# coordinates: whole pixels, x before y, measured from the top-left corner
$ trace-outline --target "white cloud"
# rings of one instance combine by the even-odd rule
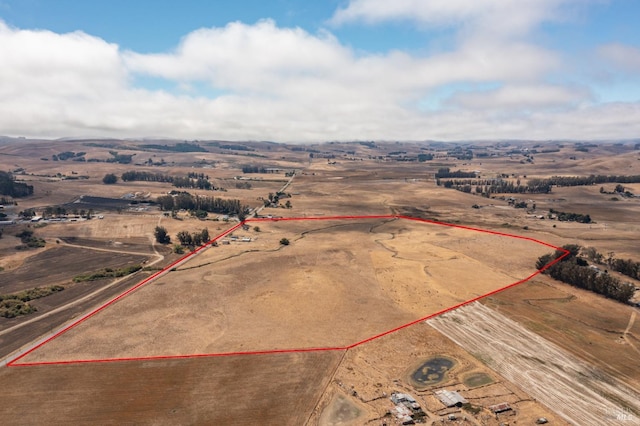
[[[199,29],[185,36],[174,51],[151,54],[123,51],[116,45],[81,32],[65,34],[11,28],[0,21],[0,134],[52,137],[82,135],[125,137],[162,136],[181,138],[258,139],[301,141],[371,139],[577,138],[628,137],[640,135],[640,107],[636,104],[592,105],[589,90],[571,85],[548,84],[548,75],[561,73],[565,64],[561,54],[540,47],[523,37],[462,36],[453,50],[433,55],[420,55],[395,50],[381,55],[356,52],[325,30],[314,35],[300,28],[281,28],[269,19],[254,24],[232,23],[220,28]],[[500,86],[496,90],[479,93],[452,93],[444,110],[424,112],[416,106],[442,88],[460,84]],[[451,1],[449,10],[444,2],[428,2],[442,6],[444,21],[489,22],[485,12],[473,5],[466,11],[461,1]],[[137,87],[135,82],[146,77],[166,79],[167,90],[150,90]],[[540,0],[551,9],[540,9],[529,25],[533,26],[561,1]],[[203,85],[222,95],[211,97],[196,92]],[[491,11],[499,1],[478,0]],[[534,10],[533,1],[522,1],[525,9]]]
[[[640,48],[628,45],[616,43],[605,45],[600,47],[598,52],[602,58],[615,68],[617,68],[630,73],[640,73]]]
[[[40,94],[79,98],[97,98],[122,86],[127,77],[116,45],[110,44],[98,38],[79,32],[61,35],[46,31],[28,31],[11,29],[0,20],[0,57],[2,61],[0,68],[0,99],[14,99],[27,96],[39,97]]]
[[[586,3],[590,0],[425,0],[352,0],[346,7],[338,9],[330,21],[332,25],[340,25],[358,21],[372,24],[388,21],[409,21],[422,25],[441,27],[462,27],[477,34],[510,37],[527,33],[544,21],[566,19],[567,15],[563,13],[563,6]]]
[[[447,105],[453,107],[467,109],[503,110],[508,109],[520,111],[527,111],[533,109],[564,109],[577,106],[591,99],[591,94],[584,88],[573,88],[567,87],[538,84],[536,85],[514,85],[504,86],[494,90],[470,92],[458,92],[447,100]]]

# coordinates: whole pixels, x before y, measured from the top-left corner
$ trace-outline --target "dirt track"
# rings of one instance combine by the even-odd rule
[[[475,303],[427,321],[430,325],[482,360],[489,366],[571,423],[595,426],[621,424],[638,424],[640,409],[640,391],[618,381],[609,375],[578,361],[562,349],[531,332],[504,316],[478,303]]]

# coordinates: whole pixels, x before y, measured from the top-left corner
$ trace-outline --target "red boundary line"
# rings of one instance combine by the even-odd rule
[[[533,238],[449,223],[400,215],[355,215],[351,216],[290,217],[282,218],[253,218],[244,220],[220,234],[213,239],[170,264],[163,269],[151,275],[134,286],[68,325],[22,354],[6,363],[7,367],[23,367],[49,365],[59,365],[137,361],[167,360],[248,355],[256,355],[329,351],[343,351],[351,349],[432,318],[459,308],[526,282],[569,255],[570,251]],[[112,358],[102,359],[55,361],[50,361],[23,363],[16,363],[21,359],[105,309],[138,289],[175,268],[214,243],[247,223],[254,222],[346,220],[350,219],[402,219],[468,230],[529,241],[555,249],[564,253],[529,276],[516,282],[416,320],[349,345],[341,347],[328,347],[266,350],[202,354]]]

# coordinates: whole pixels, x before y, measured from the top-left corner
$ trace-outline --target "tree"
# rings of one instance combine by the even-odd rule
[[[256,232],[260,232],[261,230],[259,226],[256,226],[252,229]]]
[[[103,183],[106,184],[113,184],[117,183],[118,178],[115,174],[109,173],[111,174],[106,174],[103,178]]]
[[[285,207],[288,209],[292,208],[292,205],[290,201],[288,199],[285,204]]]
[[[171,242],[170,237],[167,232],[166,228],[165,228],[161,226],[156,226],[155,229],[154,233],[156,241],[161,244],[168,244]]]
[[[27,209],[23,211],[20,211],[18,215],[26,220],[30,219],[36,215],[36,214],[34,209]]]
[[[179,240],[181,245],[186,246],[192,246],[193,244],[193,239],[191,235],[188,231],[179,231],[177,235],[178,240]]]
[[[283,238],[280,240],[280,244],[284,246],[286,246],[290,244],[290,242],[287,238]]]

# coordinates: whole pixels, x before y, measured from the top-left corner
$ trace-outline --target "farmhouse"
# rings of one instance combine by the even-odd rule
[[[423,418],[426,414],[421,407],[413,397],[404,393],[392,393],[390,400],[395,404],[395,414],[399,422],[404,425],[415,424],[415,420]]]

